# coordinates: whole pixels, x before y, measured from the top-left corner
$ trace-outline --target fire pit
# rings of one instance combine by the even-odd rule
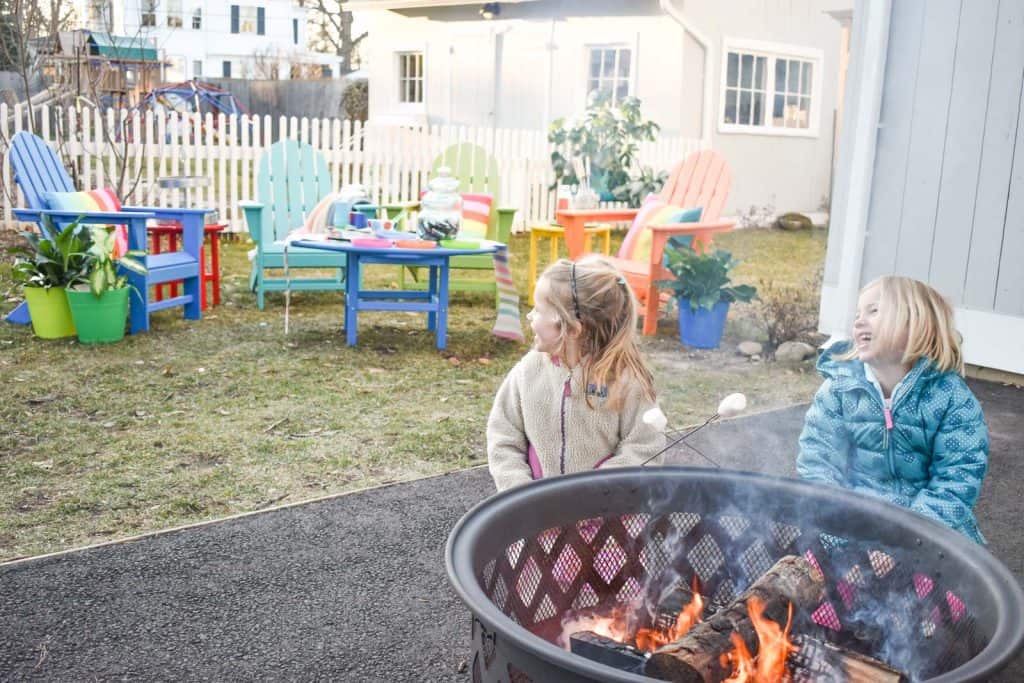
[[[824,587],[807,613],[794,615],[795,642],[802,647],[789,659],[804,668],[788,673],[793,679],[816,680],[814,652],[841,649],[884,662],[913,680],[984,681],[1006,665],[1024,641],[1024,595],[1014,577],[990,553],[959,534],[904,509],[832,487],[730,471],[667,467],[619,469],[548,479],[489,498],[465,515],[449,537],[446,556],[449,578],[472,613],[472,681],[651,681],[639,671],[602,663],[637,658],[629,643],[599,661],[567,651],[563,640],[581,614],[622,614],[673,586],[698,587],[712,612],[738,599],[783,557],[813,566]]]

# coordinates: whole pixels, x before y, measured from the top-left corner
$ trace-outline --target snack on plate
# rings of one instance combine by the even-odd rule
[[[369,248],[392,248],[394,243],[387,239],[369,238],[358,238],[351,241],[352,245],[355,246]]]
[[[479,240],[457,239],[445,239],[440,241],[440,245],[442,248],[455,249],[476,249],[480,248],[481,244]]]
[[[437,242],[429,240],[407,239],[400,239],[395,241],[395,247],[409,249],[432,249],[437,247]]]

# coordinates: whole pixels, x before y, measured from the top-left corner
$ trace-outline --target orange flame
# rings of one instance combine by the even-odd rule
[[[666,631],[655,629],[639,629],[635,637],[635,647],[641,651],[652,652],[665,645],[679,639],[688,632],[693,625],[698,622],[702,613],[704,603],[703,598],[699,592],[696,577],[694,577],[693,586],[693,598],[690,603],[681,610],[674,624]]]
[[[777,683],[786,679],[786,663],[790,654],[798,649],[788,638],[792,619],[792,603],[789,604],[786,627],[782,628],[775,622],[763,616],[765,604],[754,596],[748,600],[748,612],[758,638],[758,654],[756,659],[752,657],[743,639],[735,631],[731,635],[735,650],[722,655],[723,668],[732,664],[732,673],[725,683]]]

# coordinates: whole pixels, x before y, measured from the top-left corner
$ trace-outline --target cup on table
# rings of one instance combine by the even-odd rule
[[[355,228],[366,228],[368,219],[367,219],[366,215],[357,211],[354,211],[349,213],[349,224]]]
[[[389,232],[394,230],[394,223],[392,220],[375,218],[373,219],[368,219],[368,225],[375,233],[382,232]]]

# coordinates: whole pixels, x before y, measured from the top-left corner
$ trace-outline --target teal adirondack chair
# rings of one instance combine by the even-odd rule
[[[452,171],[452,176],[459,178],[459,193],[489,193],[493,198],[492,208],[486,238],[507,244],[516,209],[500,207],[500,185],[497,161],[481,146],[466,142],[452,145],[434,160],[431,171],[432,178],[440,167],[448,166]],[[449,285],[451,290],[492,292],[497,298],[497,287],[494,277],[493,257],[487,253],[482,255],[458,256],[451,259],[452,274]],[[423,287],[425,280],[418,271],[423,269],[402,268],[400,278],[401,289]],[[456,276],[458,270],[483,272],[486,276],[473,278]],[[406,283],[407,270],[411,273],[418,284]]]
[[[269,277],[265,271],[269,269],[283,269],[285,264],[283,240],[290,231],[303,226],[306,217],[323,198],[332,191],[332,180],[325,158],[310,145],[289,139],[272,144],[260,159],[256,183],[257,201],[245,201],[238,203],[243,210],[250,235],[256,243],[256,254],[252,262],[249,288],[256,292],[258,309],[264,309],[265,292],[273,291],[344,291],[345,255],[318,250],[289,247],[287,257],[289,277]],[[295,277],[296,269],[334,269],[333,277]]]

